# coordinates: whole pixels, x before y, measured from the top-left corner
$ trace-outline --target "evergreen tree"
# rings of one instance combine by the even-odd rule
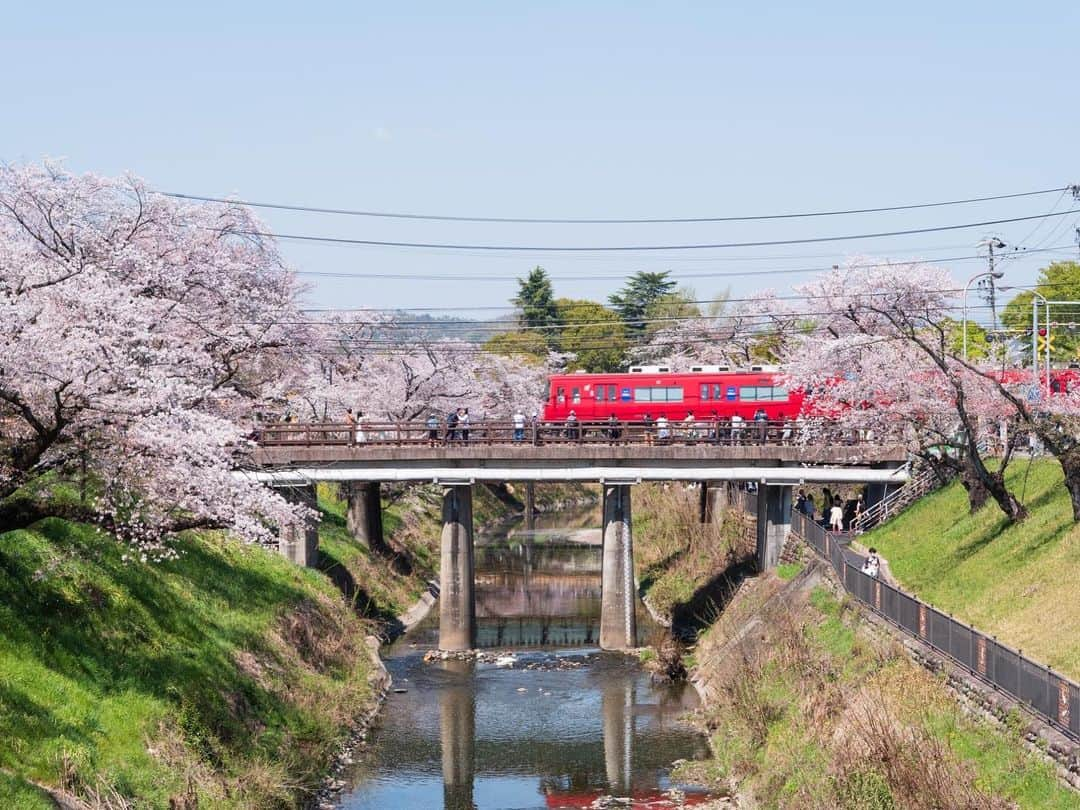
[[[652,272],[639,271],[629,278],[624,286],[617,292],[608,297],[609,303],[618,313],[631,333],[638,334],[644,331],[646,317],[653,305],[665,297],[671,295],[676,290],[676,281],[669,279],[670,271]]]
[[[524,279],[518,279],[519,293],[511,302],[521,310],[519,321],[521,326],[530,327],[542,334],[549,345],[553,343],[555,336],[554,326],[558,319],[558,313],[550,278],[542,267],[538,266]]]

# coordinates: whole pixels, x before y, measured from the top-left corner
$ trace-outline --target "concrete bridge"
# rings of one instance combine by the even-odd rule
[[[353,442],[325,427],[306,425],[303,438],[294,430],[286,440],[269,440],[254,451],[254,469],[236,472],[279,488],[301,502],[313,503],[315,481],[334,481],[348,485],[348,525],[356,538],[376,548],[382,541],[380,483],[394,481],[431,482],[443,485],[440,585],[440,648],[448,650],[472,649],[476,641],[476,620],[472,504],[472,487],[479,482],[597,481],[603,488],[600,647],[621,650],[636,645],[631,498],[632,486],[643,481],[694,481],[701,489],[701,521],[717,520],[741,481],[757,486],[757,565],[762,571],[777,564],[790,524],[793,487],[806,483],[867,483],[870,505],[907,480],[906,453],[901,446],[823,437],[809,444],[793,444],[781,433],[761,433],[759,444],[733,443],[688,432],[683,439],[660,442],[642,432],[639,441],[613,440],[600,433],[599,440],[584,442],[580,428],[574,441],[534,443],[511,439],[480,443],[403,441]],[[282,552],[301,565],[314,565],[317,557],[317,530],[314,526],[282,538]]]

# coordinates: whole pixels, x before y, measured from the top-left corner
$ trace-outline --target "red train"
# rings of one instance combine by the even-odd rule
[[[781,384],[778,368],[768,366],[753,366],[748,370],[731,370],[722,366],[694,366],[689,373],[675,373],[665,366],[631,367],[630,373],[590,374],[580,373],[552,376],[543,416],[545,421],[562,421],[573,411],[580,421],[598,421],[608,419],[613,413],[620,421],[639,421],[647,414],[654,419],[664,416],[673,421],[684,419],[689,412],[697,419],[706,420],[715,415],[724,420],[736,415],[751,421],[759,409],[764,409],[769,421],[780,421],[798,416],[803,407],[804,397],[801,390],[790,390]]]

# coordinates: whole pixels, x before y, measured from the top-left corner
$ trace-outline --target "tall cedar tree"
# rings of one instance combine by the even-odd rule
[[[677,283],[669,278],[670,272],[651,272],[639,271],[629,278],[624,286],[617,292],[608,297],[609,302],[625,323],[630,334],[639,335],[646,330],[644,320],[650,308],[660,300],[674,292]]]
[[[518,295],[511,302],[521,310],[520,323],[522,327],[530,327],[540,332],[549,346],[554,347],[557,338],[555,326],[558,320],[558,312],[550,279],[543,267],[537,266],[530,273],[526,279],[518,279],[519,289]]]

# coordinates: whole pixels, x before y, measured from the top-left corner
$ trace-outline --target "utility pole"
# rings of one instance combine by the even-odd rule
[[[995,278],[998,276],[995,273],[995,263],[994,248],[997,247],[1000,249],[1006,247],[1005,243],[997,237],[987,240],[989,265],[988,269],[989,301],[992,318],[992,330],[996,331],[997,327],[996,306],[996,295]]]

